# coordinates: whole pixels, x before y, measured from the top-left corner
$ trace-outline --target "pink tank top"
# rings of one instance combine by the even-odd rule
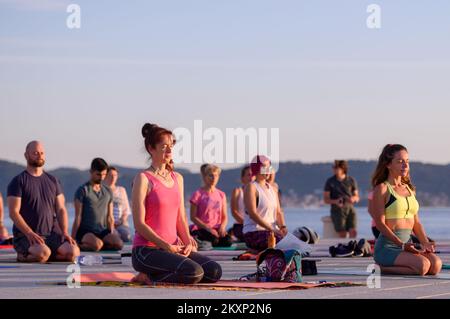
[[[145,223],[165,241],[171,244],[177,244],[178,240],[177,231],[177,221],[181,199],[177,178],[174,172],[170,173],[175,184],[170,188],[165,185],[157,178],[147,172],[143,172],[153,186],[145,200]],[[133,247],[140,247],[144,246],[155,247],[155,244],[147,240],[142,236],[136,232],[133,243]]]

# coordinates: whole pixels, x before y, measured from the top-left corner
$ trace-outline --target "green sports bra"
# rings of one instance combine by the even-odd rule
[[[412,195],[406,197],[398,195],[390,183],[386,181],[385,184],[387,185],[390,196],[388,201],[385,206],[385,219],[412,219],[418,213],[419,209],[419,204],[414,194],[410,188],[406,185],[407,188]]]

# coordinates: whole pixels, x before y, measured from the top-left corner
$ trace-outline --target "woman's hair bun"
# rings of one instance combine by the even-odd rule
[[[156,127],[157,127],[157,125],[148,123],[147,123],[143,126],[142,131],[142,136],[145,138],[147,138],[152,130]]]

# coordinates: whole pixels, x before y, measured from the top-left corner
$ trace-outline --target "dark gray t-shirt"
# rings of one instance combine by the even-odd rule
[[[92,185],[88,182],[80,187],[75,194],[75,199],[79,201],[82,205],[82,210],[81,223],[78,231],[100,233],[107,230],[107,218],[109,205],[113,202],[113,194],[109,187],[102,185],[100,190],[98,193],[94,191]]]
[[[41,176],[36,177],[25,171],[13,179],[8,186],[7,196],[16,197],[21,198],[21,203],[20,214],[29,227],[36,233],[41,236],[48,236],[53,232],[62,233],[56,219],[56,197],[63,193],[60,183],[56,178],[49,174],[44,172]],[[13,233],[15,237],[23,235],[18,228],[14,225],[13,229]]]
[[[341,181],[334,175],[327,180],[325,185],[324,192],[330,192],[330,199],[334,200],[339,198],[352,197],[355,192],[358,188],[357,184],[354,178],[350,176],[346,176],[346,178]],[[331,206],[336,206],[335,204]]]

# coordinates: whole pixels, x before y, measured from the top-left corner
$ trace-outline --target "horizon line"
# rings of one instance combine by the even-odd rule
[[[308,165],[315,165],[328,164],[332,163],[332,160],[328,161],[305,162],[301,160],[287,160],[283,161],[278,162],[279,165],[291,163],[296,163]],[[71,169],[81,171],[89,171],[89,167],[85,168],[81,168],[73,166],[60,166],[53,168],[49,169],[48,171],[53,171],[63,169]],[[427,165],[442,166],[449,166],[450,162],[445,164],[441,163],[437,163],[422,161],[411,161],[411,163]],[[132,169],[139,170],[144,168],[142,167],[128,166],[125,164],[117,164],[113,163],[109,166],[113,166],[128,169]],[[377,159],[345,159],[346,161],[351,162],[377,162]],[[9,160],[4,159],[0,159],[0,162],[4,162],[24,167],[27,166],[24,164]],[[222,171],[234,170],[242,167],[246,164],[236,164],[236,167],[223,168]],[[192,173],[199,173],[196,171],[194,171],[182,165],[178,167],[176,162],[175,166],[182,170],[186,170]],[[223,164],[226,166],[231,166],[235,164]],[[212,163],[219,166],[222,164]],[[193,165],[201,165],[196,163]]]

